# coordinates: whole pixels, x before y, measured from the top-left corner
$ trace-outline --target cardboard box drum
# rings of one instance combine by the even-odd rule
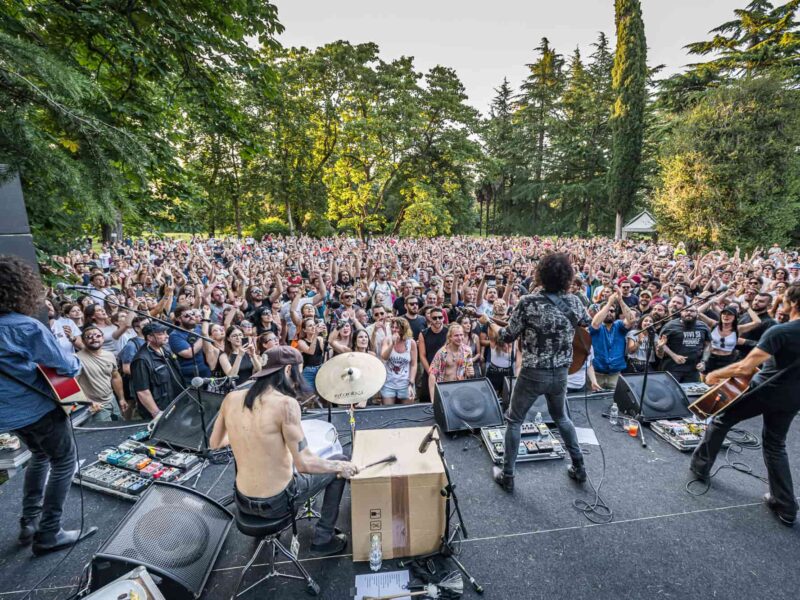
[[[438,550],[444,530],[445,500],[441,493],[446,483],[444,471],[434,442],[423,455],[417,450],[430,427],[416,427],[414,428],[366,430],[356,432],[355,448],[352,460],[355,464],[366,465],[394,453],[398,459],[395,463],[379,465],[366,470],[351,480],[352,538],[353,561],[369,561],[371,535],[377,533],[381,540],[383,558],[388,559],[428,554]]]

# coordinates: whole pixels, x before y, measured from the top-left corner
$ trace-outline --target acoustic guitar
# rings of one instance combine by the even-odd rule
[[[699,418],[704,420],[714,416],[725,410],[737,401],[747,390],[752,377],[736,377],[725,380],[713,387],[693,403],[688,406],[689,410]]]
[[[574,335],[572,344],[573,354],[572,362],[568,370],[568,374],[572,375],[582,369],[588,358],[592,344],[591,336],[588,330],[579,326],[574,328]],[[490,321],[501,327],[506,327],[509,323],[504,320],[486,316]],[[474,309],[462,309],[462,312],[473,318],[479,319],[481,315],[477,313]]]

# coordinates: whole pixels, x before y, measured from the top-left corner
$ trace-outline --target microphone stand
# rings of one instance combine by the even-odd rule
[[[634,418],[639,424],[638,428],[641,436],[642,447],[647,447],[647,443],[643,431],[644,417],[643,412],[644,401],[646,394],[648,380],[650,360],[655,346],[656,327],[661,324],[669,321],[686,309],[692,307],[707,303],[710,299],[727,292],[727,289],[721,292],[717,292],[705,298],[700,298],[680,309],[668,314],[645,328],[648,340],[648,345],[640,395],[639,409]]]
[[[445,454],[438,427],[434,426],[435,434],[431,440],[436,442],[437,451],[443,466],[447,483],[440,493],[446,498],[445,517],[445,530],[439,551],[419,557],[413,560],[424,560],[439,555],[452,560],[456,566],[468,580],[478,594],[482,594],[484,589],[467,570],[457,557],[454,543],[459,530],[463,532],[464,538],[468,538],[468,533],[460,509],[451,474],[446,461]],[[451,519],[453,506],[459,522],[451,531]],[[399,566],[403,568],[412,561],[399,561]]]

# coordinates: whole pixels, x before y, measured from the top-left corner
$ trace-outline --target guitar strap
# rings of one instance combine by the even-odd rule
[[[579,319],[572,309],[566,304],[562,298],[555,294],[543,292],[543,295],[561,312],[565,315],[575,329],[578,327]]]
[[[49,394],[42,390],[24,381],[12,374],[7,372],[0,368],[0,375],[14,381],[20,385],[52,401],[54,401],[60,406],[64,405],[53,395]]]

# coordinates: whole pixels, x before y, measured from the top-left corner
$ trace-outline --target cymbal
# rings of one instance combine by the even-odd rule
[[[315,377],[315,385],[318,394],[327,401],[337,405],[351,405],[360,403],[374,396],[382,387],[386,378],[386,371],[384,365],[377,357],[367,353],[361,352],[356,353],[352,352],[336,356],[322,365]]]

